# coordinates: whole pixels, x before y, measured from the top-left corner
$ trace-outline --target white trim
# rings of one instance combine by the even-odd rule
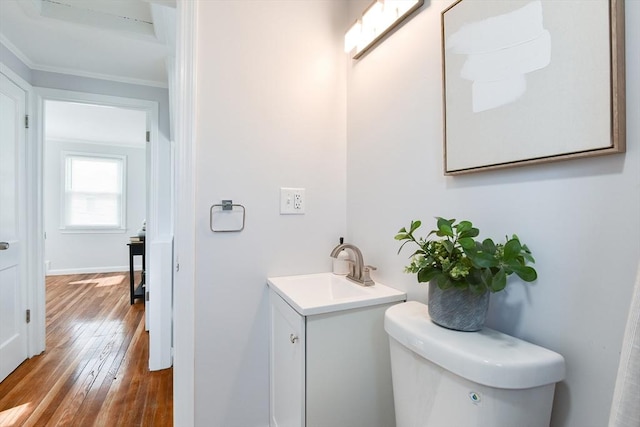
[[[27,301],[27,306],[31,311],[31,322],[27,324],[27,356],[31,357],[41,353],[45,348],[45,324],[46,320],[44,315],[45,295],[39,290],[44,288],[44,264],[38,260],[44,259],[44,241],[42,237],[44,233],[43,225],[36,213],[41,203],[38,184],[41,180],[38,169],[38,161],[37,148],[34,139],[36,134],[31,127],[26,133],[26,211],[26,235],[24,252],[27,256],[25,261]],[[34,117],[35,91],[31,85],[3,63],[0,62],[0,72],[26,92],[26,102],[25,111],[30,117]]]
[[[156,333],[150,334],[149,339],[149,369],[153,371],[167,368],[172,365],[172,356],[171,352],[172,342],[172,325],[173,319],[170,314],[172,310],[172,300],[168,298],[159,298],[155,297],[161,288],[162,295],[171,293],[172,278],[172,239],[157,239],[149,245],[147,251],[155,262],[146,268],[147,277],[152,283],[148,303],[149,323]]]
[[[175,129],[176,125],[175,121],[176,113],[175,109],[176,101],[175,97],[176,83],[176,76],[177,72],[176,67],[176,60],[175,56],[168,56],[165,61],[168,74],[169,86],[168,90],[169,96],[169,103],[171,107],[169,109],[170,131],[169,138],[173,145],[175,141]]]
[[[60,206],[60,223],[59,230],[63,233],[123,233],[127,231],[127,226],[126,222],[127,216],[127,155],[63,150],[61,152],[61,181],[60,189],[61,193],[60,198],[62,202]],[[77,158],[81,157],[90,159],[105,160],[105,159],[119,161],[118,165],[120,170],[119,182],[120,186],[119,197],[120,197],[119,210],[119,224],[114,226],[84,225],[80,226],[67,224],[68,192],[70,173],[69,169],[71,160],[73,157]]]
[[[31,67],[32,70],[70,75],[80,77],[104,80],[130,84],[154,87],[163,88],[167,88],[169,84],[163,82],[141,79],[98,73],[65,68],[61,67],[47,66],[35,64]]]
[[[37,181],[38,197],[37,217],[41,224],[43,220],[43,209],[42,205],[43,197],[42,156],[44,145],[44,136],[43,138],[45,116],[43,107],[46,100],[53,100],[94,104],[142,110],[146,112],[148,129],[150,133],[150,140],[147,146],[148,153],[159,149],[159,108],[157,102],[145,100],[62,90],[46,88],[36,88],[37,94],[38,118],[37,122],[38,136],[35,143],[38,159],[38,177]],[[157,229],[157,225],[147,230],[146,239],[146,266],[148,270],[157,262],[171,270],[171,257],[168,261],[155,259],[149,249],[154,244],[157,236],[152,230]],[[149,310],[145,310],[146,316],[154,305],[161,307],[167,297],[171,306],[171,292],[165,292],[161,289],[156,290],[154,277],[147,276],[147,290],[153,290],[154,299],[153,304],[149,304]],[[154,339],[154,335],[167,333],[156,326],[148,324],[150,340]],[[35,261],[44,271],[44,240],[40,239],[42,249]],[[147,156],[147,160],[151,163],[147,169],[159,170],[159,166],[152,163],[158,159],[158,155]],[[158,183],[152,181],[147,184],[147,189],[150,194],[159,192]],[[172,317],[170,311],[158,314],[164,321],[168,319],[170,326]],[[157,212],[149,213],[147,224],[152,224],[153,218],[157,218]],[[44,300],[45,289],[44,282],[38,290]],[[152,359],[161,356],[150,353],[150,364]],[[169,343],[164,351],[170,354],[171,348]],[[155,206],[147,205],[148,211],[152,211]],[[43,315],[45,309],[43,304],[42,311]],[[157,200],[157,194],[152,196]],[[43,231],[38,236],[44,236]],[[172,277],[168,277],[169,283]]]
[[[110,228],[88,227],[73,227],[69,226],[67,227],[61,226],[57,229],[61,232],[59,233],[68,234],[122,234],[127,232],[128,228]]]
[[[175,353],[173,390],[174,402],[174,425],[184,427],[195,426],[195,288],[196,284],[195,265],[195,135],[194,131],[195,119],[196,86],[197,16],[198,2],[179,0],[177,6],[177,38],[175,107],[176,137],[176,197],[175,234],[176,248],[175,263],[179,268],[175,275],[174,286],[174,349]]]
[[[156,112],[155,120],[152,113],[151,124],[155,124],[156,128],[158,124],[157,117],[158,102],[154,101],[144,100],[140,99],[90,93],[48,88],[36,87],[39,99],[43,101],[48,100],[62,101],[118,107],[130,109]]]
[[[12,53],[29,68],[32,69],[35,65],[23,52],[8,39],[4,35],[0,33],[0,42]]]
[[[165,226],[161,227],[159,217],[162,208],[160,199],[162,178],[168,171],[161,168],[163,155],[171,156],[166,150],[171,150],[170,141],[166,146],[161,148],[159,143],[148,144],[149,150],[149,167],[147,168],[149,188],[148,196],[148,218],[146,232],[147,245],[146,249],[147,261],[146,266],[147,270],[146,275],[148,298],[147,308],[145,312],[147,324],[150,331],[149,338],[149,370],[155,370],[169,368],[172,364],[171,349],[173,316],[171,314],[172,302],[173,267],[172,258],[172,231]],[[150,141],[159,141],[158,126],[150,126]]]
[[[17,85],[22,89],[29,93],[33,90],[33,87],[26,81],[16,73],[10,68],[4,64],[5,63],[0,62],[0,72],[4,74]]]
[[[47,276],[70,275],[79,274],[118,273],[122,273],[128,276],[129,272],[129,265],[124,266],[100,267],[73,268],[69,269],[52,269],[47,271],[46,274]],[[134,264],[134,271],[141,271],[142,267],[141,263],[139,264]]]
[[[112,147],[121,147],[142,150],[146,148],[146,142],[118,142],[99,140],[78,139],[74,138],[58,138],[48,137],[46,139],[46,143],[60,143],[83,144],[100,145]]]

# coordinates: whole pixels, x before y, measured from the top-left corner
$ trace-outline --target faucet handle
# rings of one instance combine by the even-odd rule
[[[370,274],[370,272],[377,269],[378,268],[369,265],[365,265],[363,268],[361,280],[364,286],[370,286],[375,284],[375,282],[371,279]]]

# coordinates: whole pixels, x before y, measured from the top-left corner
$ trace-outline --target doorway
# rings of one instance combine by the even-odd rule
[[[172,312],[172,236],[171,221],[164,218],[165,212],[171,212],[172,195],[167,193],[165,187],[172,188],[162,183],[170,182],[172,178],[171,146],[168,138],[160,135],[158,121],[158,103],[152,101],[54,89],[38,88],[36,104],[38,126],[34,154],[35,162],[41,166],[35,170],[38,176],[34,177],[41,201],[36,210],[37,221],[40,227],[45,223],[44,204],[42,200],[45,178],[45,135],[47,119],[47,103],[52,102],[81,104],[95,108],[105,108],[131,110],[143,113],[145,118],[146,139],[144,153],[146,164],[144,178],[146,192],[145,209],[146,275],[146,287],[147,293],[145,315],[146,319],[145,323],[149,331],[149,370],[158,370],[172,366]],[[143,225],[134,218],[126,231],[118,236],[128,239],[130,234],[136,234]],[[45,267],[45,241],[43,232],[36,262]],[[44,276],[34,291],[38,300],[44,300]],[[49,268],[54,270],[65,265],[51,263]],[[40,322],[42,330],[42,348],[44,348],[44,322]],[[45,318],[44,305],[42,311],[38,316]],[[128,260],[125,242],[122,246]]]
[[[147,163],[146,148],[147,114],[144,110],[53,100],[44,100],[44,188],[45,270],[47,276],[86,273],[101,273],[129,271],[127,245],[130,239],[144,233],[147,210]],[[141,270],[141,265],[136,265],[136,270]]]

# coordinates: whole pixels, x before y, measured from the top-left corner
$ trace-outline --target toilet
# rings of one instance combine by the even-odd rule
[[[475,332],[462,332],[450,330],[437,325],[430,320],[426,305],[413,301],[395,305],[386,310],[384,326],[389,336],[396,421],[396,427],[549,427],[555,384],[564,379],[565,370],[564,358],[555,352],[488,328]]]

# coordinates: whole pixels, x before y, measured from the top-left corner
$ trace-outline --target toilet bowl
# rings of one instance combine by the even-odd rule
[[[390,307],[385,314],[385,330],[389,334],[396,423],[396,427],[515,427],[549,427],[555,384],[564,378],[565,366],[563,357],[555,352],[487,328],[477,332],[462,332],[449,330],[431,322],[426,305],[413,301]]]

